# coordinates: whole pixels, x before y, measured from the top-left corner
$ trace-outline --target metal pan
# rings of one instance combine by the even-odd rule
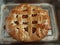
[[[38,4],[29,4],[32,5],[38,6],[42,7],[42,8],[47,10],[49,14],[51,22],[51,25],[52,29],[50,30],[49,31],[47,36],[43,39],[41,40],[44,41],[54,41],[58,39],[58,29],[55,17],[54,8],[51,4],[45,3],[42,3]],[[6,30],[3,29],[4,24],[5,26],[5,21],[6,15],[7,17],[11,9],[20,4],[13,4],[9,3],[11,4],[3,4],[1,7],[1,18],[0,22],[1,20],[0,25],[0,43],[5,43],[9,42],[7,43],[17,42],[17,41],[11,38],[6,31]]]

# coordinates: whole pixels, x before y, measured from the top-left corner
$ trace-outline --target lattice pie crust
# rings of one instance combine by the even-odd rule
[[[27,4],[21,4],[17,6],[11,10],[9,14],[6,18],[6,29],[10,36],[19,41],[29,42],[34,41],[39,41],[44,38],[47,34],[49,29],[50,29],[50,18],[47,11],[38,6],[31,5]]]

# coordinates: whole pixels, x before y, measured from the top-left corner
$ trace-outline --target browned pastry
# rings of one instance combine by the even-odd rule
[[[30,42],[35,41],[39,41],[44,38],[47,34],[49,29],[50,29],[50,18],[47,11],[38,6],[31,5],[27,4],[22,4],[20,5],[19,5],[12,9],[9,14],[7,18],[6,19],[6,29],[10,36],[19,41]]]

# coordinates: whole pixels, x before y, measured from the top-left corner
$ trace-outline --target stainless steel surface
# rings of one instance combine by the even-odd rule
[[[51,29],[48,33],[48,37],[47,35],[42,41],[53,41],[58,39],[58,28],[55,20],[54,7],[51,5],[46,3],[43,3],[39,4],[30,4],[33,5],[40,6],[48,11],[51,21],[51,23],[52,31]],[[14,40],[10,37],[9,36],[5,30],[4,31],[3,27],[5,24],[5,17],[8,16],[9,11],[14,7],[20,4],[4,4],[3,6],[2,4],[1,11],[1,21],[0,25],[1,23],[0,32],[0,37],[1,35],[0,40],[2,42],[6,42],[4,43],[9,42],[15,42],[11,40]]]

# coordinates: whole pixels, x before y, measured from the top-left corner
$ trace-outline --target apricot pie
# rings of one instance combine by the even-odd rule
[[[35,41],[39,41],[43,39],[47,34],[49,29],[50,29],[50,18],[48,14],[48,11],[44,9],[41,8],[41,7],[27,4],[21,4],[17,6],[11,10],[9,14],[6,18],[6,29],[10,36],[19,41],[30,42]]]

